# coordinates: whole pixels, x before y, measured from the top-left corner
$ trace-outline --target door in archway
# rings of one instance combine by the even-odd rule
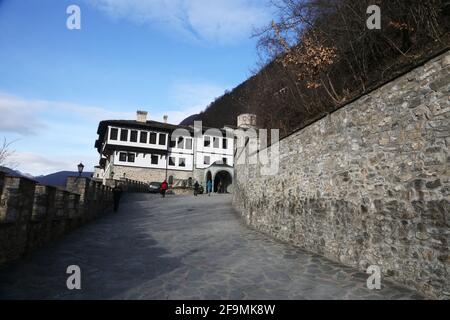
[[[232,177],[230,173],[226,171],[220,171],[215,175],[214,182],[214,191],[218,193],[229,193],[229,188],[232,184]]]

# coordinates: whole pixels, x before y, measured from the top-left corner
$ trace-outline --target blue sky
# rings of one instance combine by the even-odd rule
[[[94,146],[98,121],[106,119],[134,119],[137,108],[147,110],[151,119],[161,121],[164,114],[169,114],[169,122],[177,123],[187,116],[202,110],[216,97],[233,88],[250,76],[250,69],[257,65],[256,40],[251,38],[253,29],[271,23],[271,10],[265,0],[57,0],[0,0],[0,137],[14,142],[15,156],[11,159],[20,171],[37,175],[62,170],[75,170],[78,163],[83,161],[89,171],[99,160]],[[74,4],[81,8],[81,30],[67,30],[67,7]]]

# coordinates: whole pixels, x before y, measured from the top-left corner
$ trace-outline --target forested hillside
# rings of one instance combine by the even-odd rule
[[[278,16],[274,18],[273,23],[255,34],[259,40],[258,49],[262,58],[260,70],[252,77],[232,91],[217,99],[203,112],[186,120],[183,124],[189,124],[196,120],[202,120],[206,126],[221,127],[227,124],[236,125],[236,116],[244,112],[251,112],[258,115],[258,125],[265,128],[280,128],[282,136],[303,126],[346,103],[359,95],[409,69],[422,60],[450,46],[450,0],[282,0],[278,2]],[[381,30],[372,30],[368,28],[366,22],[372,15],[367,13],[368,6],[377,4],[381,9]]]

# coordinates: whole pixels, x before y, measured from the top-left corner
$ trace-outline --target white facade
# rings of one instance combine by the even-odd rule
[[[234,139],[223,136],[204,134],[195,138],[193,130],[180,130],[183,136],[174,136],[172,141],[171,130],[159,130],[150,126],[147,130],[137,123],[135,128],[128,123],[126,127],[118,125],[108,125],[101,146],[101,154],[105,157],[104,178],[108,179],[116,166],[135,168],[158,169],[185,172],[192,172],[197,169],[201,170],[206,169],[215,163],[223,163],[233,167]],[[172,129],[177,127],[171,125]]]

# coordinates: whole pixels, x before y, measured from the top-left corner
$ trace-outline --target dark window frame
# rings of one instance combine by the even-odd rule
[[[176,158],[174,157],[169,157],[169,166],[176,166]]]
[[[179,158],[179,167],[184,167],[188,166],[186,164],[186,158]]]
[[[134,163],[135,163],[136,159],[136,154],[134,153],[128,153],[127,158],[127,162]]]
[[[185,149],[188,150],[192,150],[193,148],[193,139],[191,138],[186,138],[185,141]]]
[[[139,139],[140,143],[144,143],[146,144],[148,140],[148,132],[144,131],[142,131],[141,130]],[[145,139],[142,138],[145,137]]]
[[[157,137],[157,133],[155,132],[150,132],[149,140],[149,144],[151,144],[156,145],[158,141]]]
[[[177,142],[177,148],[180,149],[184,149],[184,137],[178,137]]]
[[[139,134],[137,130],[130,130],[130,142],[137,143],[138,139],[138,134]]]
[[[205,165],[210,165],[211,163],[211,157],[209,156],[204,156],[204,162],[203,160],[204,164]],[[208,160],[208,161],[205,160],[209,159]]]
[[[119,136],[119,129],[117,128],[111,128],[110,131],[110,140],[112,140],[117,141]]]
[[[120,141],[124,142],[128,142],[129,130],[127,129],[121,129],[120,136]]]
[[[228,149],[228,142],[227,138],[223,138],[222,144],[222,148],[224,149]]]
[[[122,162],[127,162],[127,153],[125,152],[120,152],[119,155],[119,161]]]
[[[167,134],[161,133],[159,135],[158,144],[162,146],[166,145],[167,141]],[[162,144],[162,138],[164,138],[164,142]]]
[[[154,165],[158,165],[159,163],[159,156],[157,155],[151,155],[151,164]],[[153,160],[157,159],[156,160],[156,161]]]
[[[209,136],[205,136],[204,139],[204,147],[210,147],[211,145],[211,138]]]
[[[220,148],[220,142],[218,137],[213,137],[213,148],[217,149]]]

